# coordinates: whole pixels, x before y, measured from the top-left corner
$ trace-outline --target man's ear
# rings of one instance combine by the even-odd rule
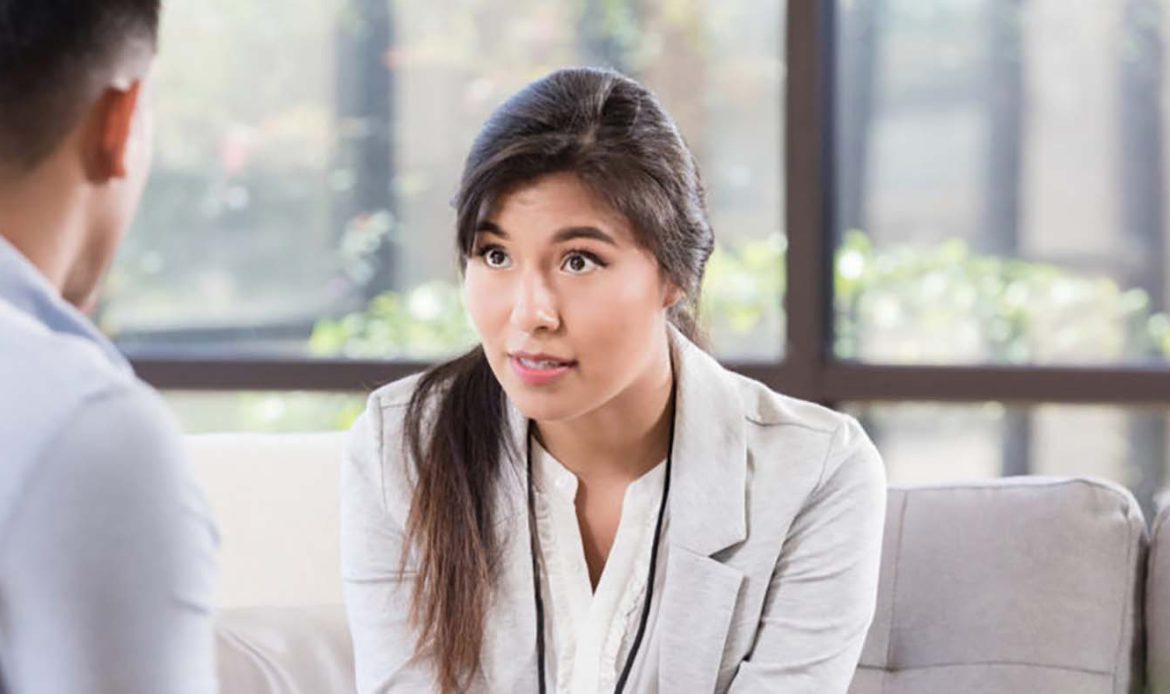
[[[91,111],[91,134],[89,150],[90,176],[94,181],[103,183],[115,178],[125,178],[127,174],[127,159],[134,132],[134,121],[143,89],[143,81],[137,80],[124,87],[108,87],[94,104]]]

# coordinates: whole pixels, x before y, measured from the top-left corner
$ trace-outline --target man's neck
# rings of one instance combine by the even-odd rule
[[[0,233],[13,247],[30,261],[59,293],[63,290],[71,267],[81,250],[80,197],[77,186],[60,174],[51,166],[43,166],[19,178],[0,178]]]

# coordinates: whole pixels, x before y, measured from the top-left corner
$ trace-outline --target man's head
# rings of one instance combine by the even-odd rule
[[[145,92],[157,36],[161,0],[0,0],[0,233],[27,255],[73,304],[84,307],[93,302],[95,288],[133,216],[146,179],[150,158],[150,115]]]

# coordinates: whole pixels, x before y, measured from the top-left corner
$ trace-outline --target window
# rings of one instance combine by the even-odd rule
[[[172,390],[165,393],[167,405],[177,414],[185,432],[191,434],[237,432],[277,433],[284,432],[334,431],[348,429],[362,412],[366,403],[365,394],[356,392],[252,391],[240,392],[190,391]]]
[[[450,205],[470,143],[491,111],[525,83],[562,65],[613,66],[651,85],[680,124],[701,163],[721,244],[706,290],[714,345],[729,358],[774,359],[781,349],[784,233],[782,218],[782,9],[779,0],[744,0],[726,3],[632,2],[511,2],[504,13],[496,3],[339,0],[286,2],[276,14],[261,0],[177,0],[167,4],[157,78],[158,132],[155,169],[141,211],[109,284],[100,322],[132,356],[148,359],[436,359],[473,345],[474,336],[463,314],[454,253],[454,215]]]
[[[861,0],[842,4],[838,57],[838,230],[837,356],[871,362],[957,364],[1003,363],[1072,365],[1164,362],[1170,355],[1170,319],[1166,315],[1167,277],[1164,162],[1161,4],[1156,2],[953,0],[925,3],[908,0]]]
[[[704,306],[716,353],[729,366],[790,394],[848,409],[863,418],[884,450],[893,482],[909,482],[1021,473],[1100,474],[1130,486],[1146,506],[1166,479],[1170,338],[1168,311],[1164,44],[1170,17],[1158,0],[1063,2],[1059,0],[670,0],[493,3],[445,0],[429,4],[368,0],[286,2],[277,16],[257,0],[176,0],[168,5],[158,74],[159,156],[141,217],[115,270],[99,319],[147,378],[171,393],[190,428],[343,428],[366,391],[471,344],[452,256],[451,198],[468,144],[489,111],[517,87],[555,67],[571,64],[613,65],[650,85],[676,117],[701,162],[720,248],[710,266]]]
[[[1168,414],[1166,408],[1049,404],[1034,406],[1007,406],[994,402],[940,405],[936,403],[904,402],[846,406],[848,411],[858,417],[887,460],[889,481],[893,484],[923,484],[992,478],[1010,474],[1087,475],[1113,480],[1135,491],[1151,513],[1150,499],[1161,489],[1170,459],[1162,443]]]
[[[1170,402],[1166,365],[1170,353],[1166,241],[1163,44],[1168,27],[1162,2],[951,0],[926,4],[907,0],[841,0],[836,6],[834,258],[833,336],[829,360],[858,376],[841,394],[858,385],[876,400],[970,400],[965,406],[872,402],[859,409],[886,444],[893,479],[929,479],[970,474],[1102,474],[1132,488],[1145,506],[1166,481],[1167,425],[1161,410],[1138,406]],[[929,465],[946,448],[945,467]]]

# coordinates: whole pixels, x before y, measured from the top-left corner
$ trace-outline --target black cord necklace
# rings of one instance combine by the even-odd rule
[[[615,694],[621,694],[624,690],[647,626],[656,573],[657,560],[670,484],[674,443],[675,415],[672,411],[663,490],[651,551],[651,559],[646,586],[646,591],[637,632],[629,653],[615,686]],[[536,629],[539,694],[546,694],[544,622],[544,610],[537,556],[537,546],[535,523],[532,449],[531,442],[533,424],[529,419],[527,445],[527,488],[530,543],[534,583],[534,598],[536,614]],[[673,385],[671,403],[674,403]]]

